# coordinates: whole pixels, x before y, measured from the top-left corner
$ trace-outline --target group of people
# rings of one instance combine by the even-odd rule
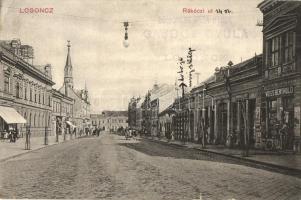
[[[101,131],[101,128],[96,128],[92,131],[92,135],[99,136]]]
[[[2,132],[1,138],[5,139],[9,139],[9,141],[15,143],[18,138],[18,134],[17,131],[13,130],[8,130],[10,131],[6,131]]]

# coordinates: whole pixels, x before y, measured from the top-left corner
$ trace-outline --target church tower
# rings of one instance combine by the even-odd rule
[[[70,52],[70,50],[71,44],[70,46],[70,42],[68,39],[68,46],[67,44],[68,50],[67,56],[66,63],[64,70],[64,85],[68,87],[73,88],[73,84],[72,67]]]

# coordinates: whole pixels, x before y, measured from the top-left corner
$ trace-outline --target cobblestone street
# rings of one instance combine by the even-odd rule
[[[105,134],[97,137],[84,138],[30,152],[21,156],[0,163],[0,198],[55,198],[116,199],[208,199],[289,199],[296,200],[301,199],[301,180],[292,176],[285,175],[245,166],[225,157],[209,155],[190,149],[179,148],[145,140],[125,140],[124,137],[110,134]]]

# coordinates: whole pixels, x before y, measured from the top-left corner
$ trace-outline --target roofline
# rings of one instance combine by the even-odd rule
[[[43,81],[44,81],[52,86],[55,85],[55,82],[54,82],[46,76],[43,72],[36,68],[32,65],[24,61],[23,59],[16,55],[14,53],[7,49],[2,45],[0,45],[1,49],[0,54],[0,58],[6,60],[6,61],[11,63],[12,64],[16,64],[26,70],[37,76],[37,78]],[[13,58],[10,57],[3,52],[4,49],[5,51],[13,56]]]

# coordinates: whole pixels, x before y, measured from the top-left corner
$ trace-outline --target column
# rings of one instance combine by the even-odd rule
[[[245,134],[245,142],[247,151],[248,153],[249,143],[249,101],[250,100],[246,99],[245,112],[246,121]]]
[[[214,143],[216,143],[218,139],[218,102],[216,101],[214,105]]]
[[[230,146],[231,142],[230,139],[229,135],[230,136],[232,130],[230,129],[232,128],[231,125],[232,121],[231,117],[232,119],[231,110],[231,102],[229,99],[227,102],[227,129],[226,144],[228,146]]]
[[[254,132],[255,136],[255,147],[260,148],[262,144],[262,136],[261,129],[262,131],[261,122],[261,98],[259,97],[256,98],[256,104],[255,117],[254,121],[255,119],[255,128]]]
[[[237,101],[237,114],[236,112],[237,116],[237,128],[236,126],[237,130],[237,145],[238,145],[242,142],[240,142],[241,140],[241,136],[240,138],[241,134],[241,105],[240,107],[241,102],[239,101]]]
[[[209,142],[211,142],[213,138],[212,137],[212,125],[211,114],[211,110],[212,110],[211,106],[208,106],[208,122],[209,124],[208,125],[209,129],[208,127],[208,132]]]
[[[186,137],[189,142],[191,135],[191,129],[190,116],[191,118],[190,113],[190,107],[187,112],[187,122],[188,130],[187,137]]]
[[[198,114],[198,109],[199,108],[195,107],[194,114],[194,132],[193,141],[196,141],[197,135],[197,128]]]

